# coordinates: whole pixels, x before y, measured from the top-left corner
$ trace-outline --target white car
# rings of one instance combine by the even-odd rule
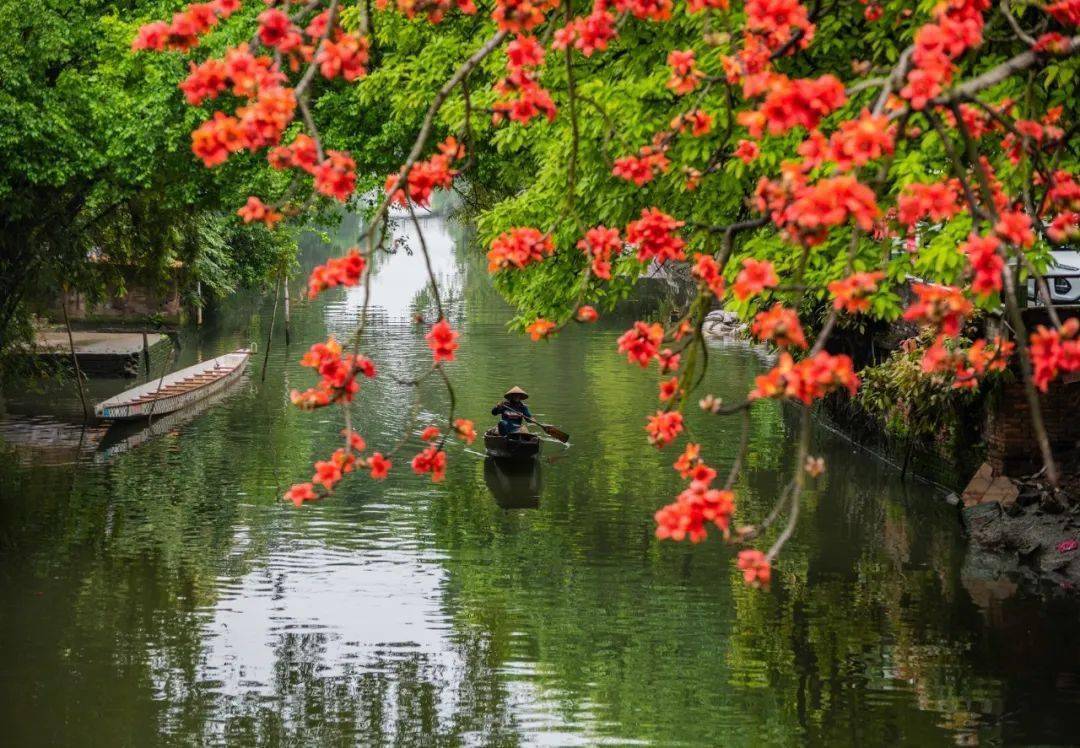
[[[1048,286],[1052,303],[1056,305],[1080,303],[1080,250],[1052,250],[1052,260],[1044,275]],[[1029,305],[1034,306],[1044,305],[1045,301],[1037,290],[1035,280],[1028,278],[1028,293]]]

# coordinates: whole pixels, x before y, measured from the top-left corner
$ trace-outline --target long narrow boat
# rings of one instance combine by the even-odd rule
[[[142,419],[159,416],[176,411],[222,390],[242,375],[251,353],[249,349],[239,349],[233,352],[177,371],[123,392],[96,405],[95,412],[99,418],[114,420]]]
[[[492,428],[485,432],[484,438],[486,451],[489,456],[499,459],[508,460],[530,460],[537,457],[541,448],[541,441],[536,435],[526,432],[515,433],[504,436],[499,434],[497,428]]]

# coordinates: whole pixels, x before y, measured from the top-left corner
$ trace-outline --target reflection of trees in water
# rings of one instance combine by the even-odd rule
[[[476,632],[456,638],[452,651],[434,661],[431,655],[405,649],[379,654],[361,663],[328,663],[325,658],[326,634],[283,634],[276,643],[273,683],[238,696],[213,691],[213,684],[187,683],[183,692],[170,698],[160,728],[169,741],[222,741],[230,745],[461,745],[510,746],[520,744],[513,701],[499,670],[502,660],[491,656],[489,639]],[[338,674],[324,676],[329,669]]]

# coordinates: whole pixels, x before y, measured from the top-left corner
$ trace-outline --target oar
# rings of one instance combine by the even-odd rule
[[[518,411],[508,409],[520,415],[528,421],[538,426],[549,435],[561,442],[566,443],[570,439],[569,434],[561,430],[556,427],[545,424],[541,424],[534,419]]]

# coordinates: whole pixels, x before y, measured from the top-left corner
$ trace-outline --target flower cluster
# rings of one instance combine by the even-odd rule
[[[528,31],[543,23],[546,11],[558,6],[558,0],[496,0],[492,16],[501,30],[517,33]]]
[[[737,566],[742,571],[744,582],[751,587],[768,587],[771,580],[771,567],[765,554],[755,549],[744,549],[739,552],[737,559]]]
[[[261,199],[255,196],[249,196],[247,203],[236,212],[241,217],[245,223],[262,222],[267,228],[272,229],[283,218],[283,214],[269,206],[265,205]]]
[[[1040,325],[1030,334],[1029,351],[1034,371],[1033,376],[1035,384],[1041,391],[1046,392],[1051,381],[1063,372],[1074,372],[1080,369],[1080,338],[1076,337],[1080,329],[1080,320],[1071,317],[1063,323],[1060,329],[1050,329]]]
[[[667,56],[667,63],[671,71],[671,75],[666,84],[668,88],[678,95],[684,95],[695,90],[704,77],[704,73],[697,67],[695,54],[693,50],[672,50]]]
[[[759,261],[753,258],[744,258],[742,262],[742,268],[738,274],[732,288],[733,293],[738,300],[745,300],[762,292],[767,288],[772,288],[778,285],[779,281],[772,263],[766,260]]]
[[[909,321],[930,324],[948,337],[955,337],[959,334],[964,318],[970,314],[973,308],[971,303],[957,287],[914,283],[911,288],[917,298],[904,312],[904,319]]]
[[[685,260],[685,242],[673,232],[683,226],[684,222],[677,220],[656,208],[646,208],[641,211],[640,219],[630,222],[626,228],[626,238],[628,243],[637,246],[637,258],[644,263],[654,259],[662,263],[666,260]]]
[[[967,258],[972,271],[972,292],[977,295],[987,295],[1001,291],[1002,287],[1002,273],[1006,262],[999,254],[1000,240],[995,236],[980,236],[972,233],[967,240],[960,245],[959,249]]]
[[[526,328],[526,331],[534,342],[550,337],[557,330],[557,325],[552,321],[542,318],[538,318]]]
[[[166,50],[188,50],[199,44],[199,37],[217,25],[221,19],[227,18],[240,8],[240,0],[215,0],[205,3],[193,3],[174,15],[170,23],[159,21],[141,26],[131,46],[133,51],[151,50],[160,52]]]
[[[796,0],[748,0],[744,6],[747,15],[746,28],[748,33],[756,35],[768,50],[778,50],[797,36],[797,48],[804,49],[809,45],[815,33],[815,25],[810,21],[808,9]]]
[[[395,0],[395,4],[398,10],[405,15],[408,19],[412,19],[419,15],[424,15],[430,23],[437,24],[444,18],[446,13],[455,7],[464,14],[471,15],[476,13],[477,9],[472,0]],[[381,10],[385,10],[388,5],[388,0],[376,0],[376,7]]]
[[[366,266],[366,259],[359,253],[358,249],[354,247],[342,257],[332,258],[323,265],[316,266],[309,275],[308,286],[309,298],[313,299],[324,290],[338,286],[352,287],[359,284]]]
[[[489,272],[493,273],[508,268],[522,268],[532,263],[541,261],[555,250],[551,236],[531,227],[517,227],[501,234],[493,240],[487,255]]]
[[[771,341],[781,348],[795,347],[804,349],[808,346],[796,311],[778,302],[767,310],[757,313],[751,325],[751,333],[761,341]]]
[[[695,264],[690,273],[703,284],[718,299],[723,296],[725,289],[725,284],[720,265],[712,255],[703,253],[698,256]]]
[[[898,221],[905,226],[914,226],[918,221],[928,218],[934,221],[946,221],[960,212],[959,194],[961,189],[959,179],[950,179],[945,181],[926,184],[920,183],[911,183],[905,186],[897,201]]]
[[[432,445],[415,455],[411,462],[412,469],[417,475],[430,474],[432,482],[441,482],[445,476],[447,460],[445,452]]]
[[[557,110],[549,92],[539,85],[538,68],[543,64],[544,48],[533,37],[520,35],[507,46],[507,76],[495,84],[494,88],[499,97],[493,106],[492,122],[497,125],[505,118],[525,124],[542,113],[550,121],[555,118]],[[497,14],[502,7],[501,3],[496,9]],[[526,1],[521,5],[530,5]]]
[[[392,201],[404,207],[410,199],[416,206],[427,207],[430,203],[431,195],[436,188],[448,189],[452,186],[454,177],[459,173],[451,166],[465,157],[465,149],[452,135],[438,145],[438,153],[425,160],[414,163],[409,171],[407,180],[408,196],[404,189],[398,188],[398,174],[388,175],[384,189],[391,197]]]
[[[317,192],[339,200],[344,203],[355,189],[356,181],[356,164],[347,152],[332,150],[328,150],[326,158],[315,167],[314,174],[314,185]]]
[[[691,479],[690,486],[680,493],[674,502],[658,510],[654,516],[657,526],[655,533],[659,539],[670,539],[678,541],[688,539],[695,544],[707,538],[706,524],[712,524],[721,530],[725,538],[729,535],[731,517],[735,509],[734,495],[731,491],[712,488],[711,484],[716,476],[716,471],[705,464],[699,457],[699,445],[688,444],[686,450],[675,463],[675,467],[682,477]]]
[[[663,148],[650,145],[640,147],[638,156],[626,156],[618,158],[614,162],[612,170],[613,175],[634,183],[636,186],[640,187],[654,179],[658,174],[666,172],[670,165],[669,159],[665,156]]]
[[[895,145],[896,127],[890,124],[888,118],[882,115],[873,115],[864,109],[858,119],[847,120],[841,123],[838,130],[832,134],[829,145],[830,156],[840,170],[849,170],[881,158],[884,155],[893,153]]]
[[[653,415],[648,417],[645,429],[648,433],[648,440],[651,445],[662,448],[675,439],[683,430],[683,414],[678,411],[658,411]]]
[[[1059,170],[1053,174],[1047,194],[1047,212],[1051,207],[1060,212],[1047,225],[1047,235],[1054,242],[1063,243],[1080,239],[1080,184],[1072,174]]]
[[[979,338],[967,349],[955,348],[951,350],[946,346],[946,339],[944,335],[939,335],[924,353],[920,362],[922,370],[927,373],[949,373],[953,375],[952,385],[953,389],[976,389],[981,378],[989,372],[998,372],[1004,370],[1014,349],[1014,343],[997,337],[991,342]]]
[[[670,123],[670,127],[673,132],[686,133],[688,129],[692,137],[702,137],[710,132],[713,126],[713,117],[706,112],[700,109],[695,109],[689,112],[677,115]]]
[[[877,283],[884,278],[884,273],[879,271],[873,272],[857,272],[843,279],[832,282],[828,285],[828,290],[833,296],[833,304],[835,309],[853,314],[869,311],[870,307],[870,297],[877,289]]]
[[[616,19],[614,15],[603,7],[603,1],[599,0],[594,5],[592,12],[587,16],[574,18],[565,26],[556,30],[552,44],[553,49],[565,49],[571,46],[581,51],[584,56],[589,57],[595,52],[606,50],[609,42],[618,35],[615,27]]]
[[[759,109],[742,111],[737,116],[738,123],[746,127],[752,139],[760,139],[766,130],[772,136],[781,135],[800,125],[809,131],[815,129],[823,118],[847,102],[843,83],[833,75],[827,74],[815,79],[793,79],[780,75],[770,76],[761,93],[765,95]]]
[[[922,26],[915,34],[911,69],[908,73],[905,85],[900,92],[900,96],[909,102],[913,109],[921,110],[933,99],[940,94],[951,79],[955,60],[968,49],[981,44],[984,21],[983,14],[990,6],[989,0],[951,0],[937,5],[934,11],[935,21]]]
[[[586,231],[584,238],[578,241],[577,245],[591,260],[591,273],[600,279],[611,280],[611,258],[622,250],[623,242],[618,230],[601,225]]]
[[[627,355],[628,362],[646,368],[652,360],[658,356],[664,336],[663,327],[658,323],[647,323],[637,320],[632,328],[626,331],[618,340],[618,351]]]
[[[757,188],[756,203],[759,210],[770,214],[771,219],[785,238],[808,247],[815,246],[825,241],[831,228],[845,225],[850,219],[864,231],[871,232],[880,213],[873,190],[849,175],[824,178],[813,184],[807,184],[800,174],[788,172],[781,181],[775,182],[762,178]]]
[[[853,395],[857,390],[859,381],[850,358],[844,354],[832,355],[823,351],[796,363],[788,353],[780,353],[778,365],[767,373],[756,377],[754,389],[748,394],[751,400],[766,398],[781,398],[786,397],[798,400],[807,405],[837,389],[845,388]]]
[[[321,376],[317,386],[302,392],[293,389],[290,396],[292,403],[301,409],[308,410],[326,406],[338,402],[350,402],[359,390],[360,386],[356,379],[358,373],[372,379],[377,373],[372,361],[363,355],[344,354],[340,344],[332,337],[325,343],[314,344],[302,358],[300,362],[302,366],[313,368]]]
[[[300,132],[289,146],[276,146],[268,151],[267,157],[272,169],[283,170],[287,168],[296,168],[313,175],[319,162],[318,149],[313,138],[306,134]]]
[[[455,352],[459,346],[457,340],[460,334],[452,328],[445,319],[440,319],[425,336],[428,345],[432,352],[435,363],[455,360]]]

